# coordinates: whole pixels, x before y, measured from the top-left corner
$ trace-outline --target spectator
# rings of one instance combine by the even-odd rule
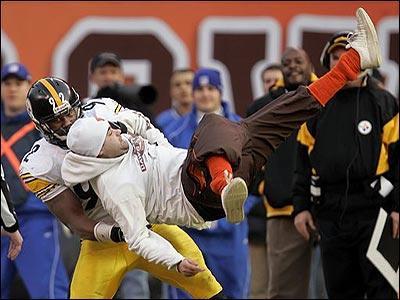
[[[307,240],[316,229],[320,236],[322,260],[328,298],[352,298],[393,299],[397,296],[391,286],[367,258],[366,254],[380,207],[384,207],[392,217],[393,237],[398,239],[399,234],[398,229],[399,216],[398,212],[399,160],[399,120],[398,105],[394,97],[388,92],[378,87],[370,77],[364,76],[352,81],[348,81],[347,85],[335,94],[331,102],[326,105],[319,115],[302,125],[297,137],[298,142],[294,194],[294,205],[295,225],[300,234]],[[349,32],[341,32],[334,35],[327,44],[321,56],[321,64],[331,70],[338,62],[340,57],[345,53]]]
[[[109,52],[103,52],[94,56],[90,61],[90,75],[89,77],[92,83],[94,83],[97,88],[97,94],[91,98],[100,98],[104,97],[111,98],[123,106],[130,109],[142,112],[154,125],[154,119],[151,104],[155,102],[157,97],[157,92],[153,86],[149,85],[141,86],[137,85],[129,86],[125,86],[125,76],[123,70],[121,59],[117,54]]]
[[[251,282],[249,298],[254,299],[266,299],[267,297],[269,277],[267,261],[266,228],[266,210],[263,201],[258,201],[250,211],[248,215],[249,233],[248,237],[251,263]],[[261,78],[265,94],[268,94],[270,88],[283,78],[282,69],[280,65],[276,64],[271,64],[263,70]],[[258,196],[258,187],[252,187],[256,190],[250,192]]]
[[[261,189],[264,196],[267,214],[267,256],[269,280],[267,298],[271,299],[284,298],[307,298],[310,274],[311,254],[311,247],[296,230],[291,215],[293,209],[291,188],[295,163],[293,153],[295,153],[297,130],[288,137],[284,143],[280,145],[267,161]],[[303,49],[293,48],[287,48],[283,54],[281,60],[283,75],[283,79],[277,81],[267,94],[253,102],[248,111],[248,115],[253,114],[261,108],[285,93],[296,90],[301,85],[308,85],[317,78],[312,72],[312,65],[307,54]]]
[[[247,219],[236,225],[228,223],[225,218],[214,222],[212,228],[200,231],[195,229],[185,229],[202,251],[208,266],[217,279],[223,287],[225,295],[230,298],[247,298],[250,272],[248,264],[248,247],[247,238],[248,230]],[[190,113],[174,122],[165,129],[165,134],[173,146],[184,148],[189,148],[191,138],[203,116],[207,113],[215,113],[224,116],[233,121],[239,121],[240,117],[234,114],[229,110],[225,101],[222,101],[222,86],[219,71],[212,69],[204,68],[198,70],[195,74],[193,82],[193,93],[194,105]],[[170,296],[176,298],[189,298],[182,291],[171,288]]]
[[[279,81],[283,79],[282,66],[279,64],[272,64],[268,66],[263,70],[261,77],[263,85],[263,89],[265,94],[268,94],[271,87],[272,87]]]
[[[4,238],[1,239],[1,298],[9,298],[11,286],[14,277],[18,272],[31,298],[67,298],[68,292],[68,277],[60,255],[59,234],[57,221],[44,204],[28,191],[19,178],[19,166],[24,154],[30,150],[32,144],[41,137],[36,130],[26,111],[26,96],[30,86],[31,77],[26,67],[19,63],[12,63],[4,66],[1,71],[1,97],[2,101],[1,114],[1,146],[2,150],[1,161],[10,189],[15,210],[19,218],[20,230],[24,238],[24,247],[18,257],[13,262],[7,258],[7,251],[10,241]]]
[[[170,80],[170,96],[172,100],[172,107],[162,112],[157,116],[156,120],[156,124],[162,131],[170,124],[184,115],[191,111],[192,107],[193,100],[192,89],[192,83],[194,74],[193,70],[189,69],[176,69],[172,74]]]

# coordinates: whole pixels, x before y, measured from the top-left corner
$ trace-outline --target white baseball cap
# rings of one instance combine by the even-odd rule
[[[108,121],[102,120],[98,120],[93,117],[88,117],[86,118],[81,118],[77,119],[71,127],[68,133],[67,138],[67,145],[70,150],[77,154],[85,156],[96,157],[98,156],[104,143],[108,130],[110,126]]]

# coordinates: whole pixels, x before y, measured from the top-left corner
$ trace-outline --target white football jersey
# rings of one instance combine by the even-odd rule
[[[65,156],[68,151],[48,142],[43,138],[34,143],[31,149],[24,157],[21,162],[20,171],[20,176],[31,191],[40,199],[44,202],[49,201],[68,188],[63,181],[61,173],[61,167]],[[109,223],[113,222],[111,218],[102,207],[101,202],[88,182],[83,182],[73,186],[71,189],[79,198],[87,216],[96,221],[103,220]],[[125,110],[122,106],[115,101],[109,98],[103,98],[99,99],[92,99],[82,106],[83,117],[96,117],[112,121],[119,112]]]

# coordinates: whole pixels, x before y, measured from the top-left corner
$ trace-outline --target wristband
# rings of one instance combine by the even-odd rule
[[[94,228],[94,235],[97,241],[101,242],[110,241],[111,239],[111,231],[113,227],[113,225],[111,225],[107,224],[102,221],[101,221],[97,223],[96,224]]]

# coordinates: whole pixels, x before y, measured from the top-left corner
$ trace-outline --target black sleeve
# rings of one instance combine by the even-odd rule
[[[6,182],[4,176],[3,168],[1,166],[1,226],[8,232],[14,232],[18,230],[19,226],[18,222],[11,199],[10,193]]]
[[[305,210],[311,210],[311,196],[310,192],[311,176],[311,168],[310,161],[308,153],[308,147],[298,142],[296,157],[296,164],[294,177],[293,192],[293,203],[294,207],[293,216],[295,216],[299,213]]]

